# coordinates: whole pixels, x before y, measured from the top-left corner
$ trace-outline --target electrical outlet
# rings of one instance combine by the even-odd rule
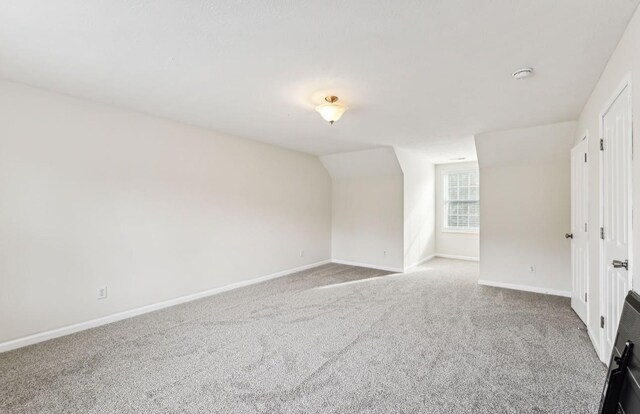
[[[536,267],[534,265],[530,265],[528,269],[529,273],[535,273],[536,271]]]
[[[107,286],[102,286],[97,288],[96,297],[98,299],[103,299],[107,298]]]
[[[299,255],[300,257],[304,257],[304,250],[300,250]]]

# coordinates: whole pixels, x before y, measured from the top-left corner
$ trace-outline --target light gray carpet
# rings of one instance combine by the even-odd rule
[[[326,265],[290,276],[211,297],[0,355],[0,412],[91,413],[190,412],[257,413],[595,413],[605,373],[567,299],[487,287],[477,285],[477,264],[437,258],[409,274],[388,275],[384,272],[341,265]]]

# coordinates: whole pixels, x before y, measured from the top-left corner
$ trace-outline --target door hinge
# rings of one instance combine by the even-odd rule
[[[588,227],[587,223],[584,223],[584,231],[587,232]]]
[[[585,291],[584,298],[585,304],[587,301],[587,294]]]
[[[602,226],[600,229],[600,237],[603,241],[604,239],[604,229]]]
[[[587,153],[585,153],[584,156],[584,162],[587,163]]]
[[[603,328],[604,328],[605,324],[605,320],[604,316],[601,316],[600,319],[600,327]]]
[[[604,139],[600,139],[600,150],[603,151],[604,149]]]

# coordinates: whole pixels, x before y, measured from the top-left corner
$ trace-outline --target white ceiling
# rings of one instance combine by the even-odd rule
[[[576,118],[640,0],[348,0],[308,0],[286,1],[264,0],[110,0],[0,0],[0,77],[106,103],[315,154],[327,154],[390,145],[398,145],[428,151],[436,163],[463,156],[475,158],[472,135],[481,132],[569,120]],[[332,127],[312,109],[328,94],[337,94],[351,109]],[[509,73],[523,65],[535,66],[535,77],[525,81],[512,80]]]

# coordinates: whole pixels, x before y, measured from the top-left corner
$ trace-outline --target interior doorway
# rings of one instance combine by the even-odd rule
[[[588,252],[588,190],[589,186],[588,173],[588,138],[585,133],[584,139],[571,150],[571,232],[565,236],[571,239],[572,290],[571,301],[571,306],[584,323],[588,325],[588,276],[589,257]]]

